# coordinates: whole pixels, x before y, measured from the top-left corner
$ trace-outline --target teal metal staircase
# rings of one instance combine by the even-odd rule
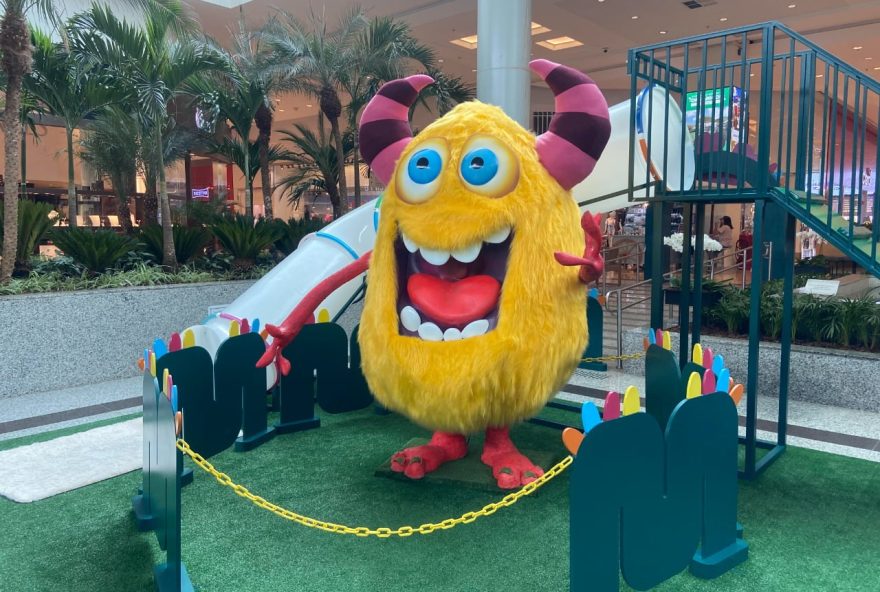
[[[703,269],[703,236],[708,205],[720,203],[754,203],[754,262],[751,273],[748,364],[743,476],[753,479],[785,451],[793,308],[795,243],[799,224],[809,228],[870,273],[880,276],[878,249],[880,224],[866,225],[880,209],[876,172],[880,167],[877,127],[880,120],[880,83],[779,23],[770,22],[632,49],[629,53],[628,68],[631,81],[629,199],[647,194],[650,207],[648,257],[651,280],[651,327],[663,325],[663,235],[668,231],[672,202],[682,209],[683,244],[696,244],[682,253],[679,315],[680,359],[688,359],[689,343],[701,341],[702,275],[691,271]],[[759,395],[762,284],[770,276],[783,279],[781,332],[779,352],[778,431],[774,442],[757,438],[757,400]],[[662,180],[687,178],[689,150],[693,150],[694,182],[672,191]],[[655,85],[662,86],[664,106],[643,90]],[[662,161],[645,166],[648,155],[662,155]],[[769,243],[772,267],[762,254]],[[652,97],[642,105],[639,96]]]
[[[877,127],[880,119],[880,83],[779,23],[770,22],[630,50],[629,66],[633,101],[644,87],[657,84],[667,89],[686,117],[680,133],[693,138],[697,175],[693,186],[685,191],[666,191],[661,180],[684,158],[673,154],[642,179],[631,178],[633,188],[654,184],[656,201],[719,203],[724,202],[770,202],[800,221],[871,274],[880,276],[880,227],[866,225],[880,208],[876,170],[880,167]],[[643,141],[651,155],[651,143],[668,143],[673,130],[653,138],[649,112],[646,136],[639,136],[636,124],[630,127],[633,142]],[[783,241],[782,229],[771,226],[766,231]],[[863,184],[863,176],[870,172],[874,180]]]

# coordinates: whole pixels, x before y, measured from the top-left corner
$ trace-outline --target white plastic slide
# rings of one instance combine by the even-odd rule
[[[379,216],[378,200],[373,200],[331,223],[318,232],[305,237],[297,249],[219,314],[192,328],[196,343],[213,354],[228,335],[230,322],[242,319],[259,319],[261,326],[281,323],[300,300],[321,281],[373,248]],[[595,213],[604,212],[631,205],[625,193],[608,198],[603,197],[626,190],[628,181],[626,160],[629,156],[629,101],[611,107],[612,134],[607,147],[590,177],[573,189],[573,195],[579,202],[594,199],[585,207]],[[642,91],[637,102],[637,142],[643,142],[649,119],[647,102],[652,101],[650,120],[652,130],[651,156],[654,172],[663,170],[666,93],[661,87]],[[670,154],[666,169],[671,172],[665,184],[672,190],[691,188],[694,176],[693,144],[685,133],[685,177],[681,177],[679,156],[682,152],[680,141],[682,121],[681,113],[674,101],[670,99],[668,120]],[[362,276],[347,283],[324,301],[316,312],[317,320],[331,320],[362,285]],[[646,150],[636,146],[636,179],[645,177],[647,171]],[[269,384],[275,383],[274,366],[269,366]],[[635,195],[643,198],[646,192],[642,190]]]

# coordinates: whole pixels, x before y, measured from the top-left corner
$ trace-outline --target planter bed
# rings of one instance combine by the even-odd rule
[[[880,413],[880,354],[859,351],[792,344],[790,364],[789,399],[845,407]],[[723,355],[734,379],[745,384],[748,370],[748,339],[705,335],[700,343]],[[759,391],[761,396],[777,397],[779,392],[779,374],[781,345],[776,342],[761,342],[760,354]],[[627,331],[624,335],[624,352],[641,351],[647,329]],[[644,360],[639,359],[624,361],[624,371],[640,376],[644,371]],[[678,352],[679,333],[671,333],[673,351]]]
[[[253,280],[186,284],[0,296],[0,321],[8,338],[0,341],[0,398],[4,398],[138,375],[136,361],[143,350],[154,338],[163,337],[197,323],[206,315],[209,306],[229,303],[253,284]]]

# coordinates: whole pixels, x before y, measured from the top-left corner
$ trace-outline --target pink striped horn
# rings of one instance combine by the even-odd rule
[[[536,147],[540,161],[547,171],[568,191],[592,172],[609,139],[611,128],[607,102],[595,82],[586,75],[572,68],[543,59],[530,61],[530,68],[543,79],[555,95],[555,113],[546,132],[536,138]]]
[[[397,161],[405,147],[412,139],[412,132],[408,119],[409,108],[416,100],[420,91],[429,84],[434,83],[434,79],[426,75],[413,75],[406,78],[385,83],[367,105],[362,113],[359,129],[360,151],[365,161],[383,184],[388,184]]]

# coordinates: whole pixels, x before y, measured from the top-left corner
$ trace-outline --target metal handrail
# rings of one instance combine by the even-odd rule
[[[622,334],[623,324],[623,311],[643,303],[651,299],[651,295],[622,306],[622,296],[624,292],[640,287],[651,284],[652,280],[648,279],[605,293],[605,311],[616,313],[617,356],[623,356],[623,338]],[[742,268],[742,287],[745,288],[745,278],[747,267],[749,261],[748,252],[753,250],[753,245],[730,253],[734,257],[738,254],[742,254],[742,262],[716,271],[713,274],[731,270]],[[679,268],[665,273],[661,277],[664,281],[682,273],[683,268]],[[616,295],[616,308],[611,308],[612,295]],[[617,367],[622,369],[622,360],[618,359]],[[695,265],[690,265],[690,272],[695,271]],[[723,259],[728,256],[724,254]]]

